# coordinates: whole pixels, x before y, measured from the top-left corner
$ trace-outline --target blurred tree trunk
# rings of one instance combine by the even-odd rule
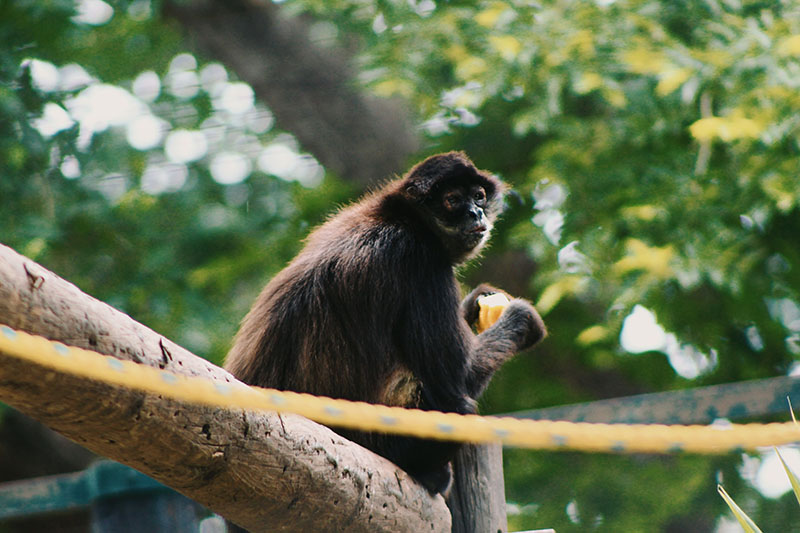
[[[240,78],[252,86],[259,99],[266,103],[274,114],[280,127],[292,133],[328,170],[363,187],[402,171],[419,145],[407,110],[400,101],[380,99],[366,94],[360,89],[347,52],[335,44],[323,47],[310,39],[310,22],[303,16],[287,16],[284,9],[270,2],[255,0],[231,0],[223,2],[205,0],[194,2],[167,2],[164,11],[179,22],[200,51],[232,68]]]

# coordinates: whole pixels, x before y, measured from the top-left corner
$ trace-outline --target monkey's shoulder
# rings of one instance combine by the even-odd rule
[[[357,262],[397,264],[412,261],[419,266],[425,255],[436,255],[437,251],[424,226],[417,221],[411,213],[398,214],[394,212],[386,212],[380,204],[370,203],[365,205],[358,204],[345,208],[318,228],[308,237],[304,253],[310,253],[324,259],[343,258]]]

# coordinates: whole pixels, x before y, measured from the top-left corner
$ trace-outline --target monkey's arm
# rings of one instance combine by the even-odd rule
[[[471,398],[477,398],[482,394],[493,374],[516,353],[534,345],[546,336],[546,329],[542,320],[535,308],[526,300],[516,298],[511,300],[498,320],[490,327],[475,337],[470,359],[470,366],[467,377],[467,388]],[[502,293],[508,297],[507,293],[484,284],[480,286],[467,296],[461,305],[462,313],[469,324],[478,318],[478,308],[477,299],[481,296],[493,293]]]

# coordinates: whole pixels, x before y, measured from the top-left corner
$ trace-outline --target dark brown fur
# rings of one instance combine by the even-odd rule
[[[533,307],[525,300],[513,299],[496,324],[478,336],[469,327],[477,317],[476,297],[498,290],[481,285],[462,302],[453,266],[477,253],[500,209],[504,187],[496,177],[477,170],[461,152],[434,156],[415,166],[408,174],[340,212],[310,234],[301,253],[265,287],[241,326],[225,367],[243,381],[255,385],[368,402],[462,413],[475,413],[475,401],[499,366],[519,350],[529,347],[546,335],[543,323]],[[443,491],[449,482],[449,461],[458,445],[454,443],[336,430],[393,461],[435,491]],[[486,191],[485,205],[470,204],[473,213],[443,210],[442,195],[453,188],[479,187]],[[485,213],[478,223],[477,210]]]

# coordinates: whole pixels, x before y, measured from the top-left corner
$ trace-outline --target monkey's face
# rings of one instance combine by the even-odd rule
[[[493,207],[485,189],[482,185],[474,183],[450,184],[435,192],[432,199],[428,204],[437,230],[445,246],[456,263],[470,258],[476,254],[488,239],[492,228],[493,215],[490,211]]]
[[[458,152],[451,152],[430,157],[412,168],[401,184],[402,195],[407,203],[421,209],[422,218],[434,232],[448,253],[451,261],[455,264],[474,257],[489,238],[493,222],[501,209],[505,186],[496,176],[477,169],[465,154]]]

